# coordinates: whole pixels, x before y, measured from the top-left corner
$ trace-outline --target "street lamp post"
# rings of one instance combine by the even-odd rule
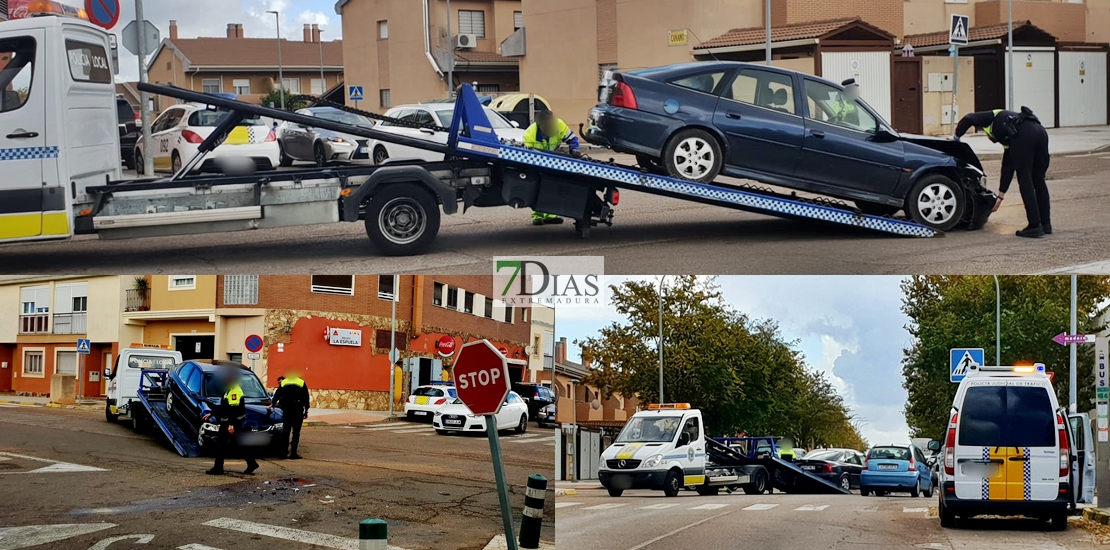
[[[1000,355],[1000,288],[998,276],[993,276],[996,289],[996,359],[995,366],[1001,366]]]
[[[1077,412],[1077,345],[1073,342],[1070,346],[1069,369],[1069,410],[1072,414]],[[1070,309],[1070,334],[1078,334],[1077,321],[1077,276],[1073,274],[1071,278]]]
[[[1013,60],[1013,0],[1009,0],[1008,5],[1008,35],[1007,42],[1008,50],[1007,55],[1009,68],[1008,75],[1008,110],[1014,110],[1014,72],[1015,68]]]
[[[664,403],[663,363],[663,346],[664,342],[663,335],[663,286],[666,276],[662,276],[660,280],[658,293],[659,309],[659,341],[658,345],[659,365],[659,404]]]
[[[771,34],[771,0],[766,0],[765,11],[765,31],[766,35],[765,50],[766,64],[771,65],[772,52],[771,41],[772,43]]]
[[[285,95],[283,71],[281,39],[280,20],[280,11],[267,11],[267,13],[274,14],[276,19],[278,50],[279,74],[279,84],[281,107],[282,111],[286,108],[285,101]]]
[[[447,43],[449,55],[447,61],[448,65],[447,76],[448,80],[447,85],[449,98],[453,97],[454,90],[453,77],[455,61],[454,56],[454,43],[452,39],[451,18],[451,4],[450,0],[446,0],[447,20],[446,26],[447,36]]]

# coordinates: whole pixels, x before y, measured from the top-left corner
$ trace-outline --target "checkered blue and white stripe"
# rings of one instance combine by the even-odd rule
[[[515,147],[501,146],[496,156],[485,144],[477,144],[490,151],[474,149],[470,151],[484,156],[608,180],[647,190],[657,190],[729,203],[743,207],[777,213],[820,220],[907,236],[928,237],[936,236],[937,232],[925,226],[913,222],[860,214],[848,210],[774,197],[752,192],[643,173],[639,171]],[[460,139],[460,143],[466,143],[467,139]]]
[[[1030,449],[1026,447],[1027,448],[1023,448],[1023,456],[1025,460],[1023,462],[1023,499],[1028,501],[1032,499],[1031,490],[1032,492],[1031,473],[1031,468]]]
[[[52,158],[57,158],[59,153],[59,147],[54,146],[48,147],[36,147],[18,148],[0,149],[0,162],[9,161],[30,160]]]
[[[989,500],[990,497],[989,492],[989,478],[983,477],[981,481],[982,499],[985,500]],[[982,459],[986,461],[990,460],[990,447],[982,447]]]

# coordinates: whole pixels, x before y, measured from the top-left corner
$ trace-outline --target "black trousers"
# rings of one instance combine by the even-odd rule
[[[296,455],[299,443],[299,439],[304,419],[304,410],[299,408],[297,409],[283,410],[283,437],[284,441],[282,453],[288,451],[290,455]]]
[[[1050,162],[1048,134],[1042,125],[1027,120],[1019,126],[1016,135],[1011,139],[1008,152],[1016,175],[1029,226],[1051,226],[1049,191],[1046,184],[1046,176]]]
[[[232,444],[232,435],[229,433],[227,425],[221,425],[217,434],[216,443],[214,451],[215,460],[213,470],[220,471],[224,471],[224,465],[225,457]],[[253,454],[249,448],[243,447],[242,451],[244,459],[249,467],[253,468],[257,468],[258,464],[254,458]]]

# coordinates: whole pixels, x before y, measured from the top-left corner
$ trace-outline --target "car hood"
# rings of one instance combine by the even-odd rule
[[[338,137],[350,142],[357,143],[360,141],[365,141],[368,139],[352,135],[318,128],[314,130],[318,136],[322,138]]]
[[[473,414],[464,404],[451,404],[441,407],[438,412],[443,415],[471,415]]]
[[[982,170],[982,166],[978,157],[972,148],[966,143],[945,138],[937,137],[902,133],[898,135],[900,140],[918,145],[935,150],[950,156]]]

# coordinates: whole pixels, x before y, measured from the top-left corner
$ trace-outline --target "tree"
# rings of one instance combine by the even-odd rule
[[[275,108],[281,108],[281,89],[272,87],[268,88],[267,94],[261,97],[259,101],[260,104],[268,107],[272,105]],[[290,99],[295,95],[287,90],[285,92],[285,102],[286,110],[292,111],[306,107],[309,104],[303,100],[296,100]]]
[[[904,386],[908,393],[905,414],[913,437],[939,438],[944,431],[957,386],[949,381],[949,349],[954,348],[984,348],[987,363],[995,363],[995,285],[992,277],[966,276],[919,276],[903,281],[903,311],[912,320],[908,328],[915,341],[904,351],[903,368]],[[1003,365],[1044,363],[1048,371],[1055,373],[1055,387],[1061,404],[1068,404],[1069,349],[1051,341],[1052,336],[1070,330],[1070,276],[1007,276],[999,278],[1001,301],[1001,361]],[[1081,333],[1096,333],[1106,328],[1100,320],[1107,310],[1103,305],[1110,296],[1110,277],[1083,276],[1077,279],[1077,310],[1078,328]],[[1089,346],[1078,346],[1078,410],[1085,411],[1093,407],[1093,349]]]
[[[714,278],[680,277],[664,294],[664,396],[668,402],[687,402],[702,411],[708,433],[718,435],[748,434],[791,437],[801,444],[842,444],[863,449],[863,442],[842,400],[823,376],[807,371],[799,351],[781,338],[777,324],[770,320],[754,321],[726,305]],[[642,401],[659,402],[658,319],[659,298],[657,286],[649,282],[628,281],[612,288],[613,302],[624,319],[600,330],[599,335],[581,341],[583,357],[598,366],[582,381],[600,389],[603,394],[638,395]]]

